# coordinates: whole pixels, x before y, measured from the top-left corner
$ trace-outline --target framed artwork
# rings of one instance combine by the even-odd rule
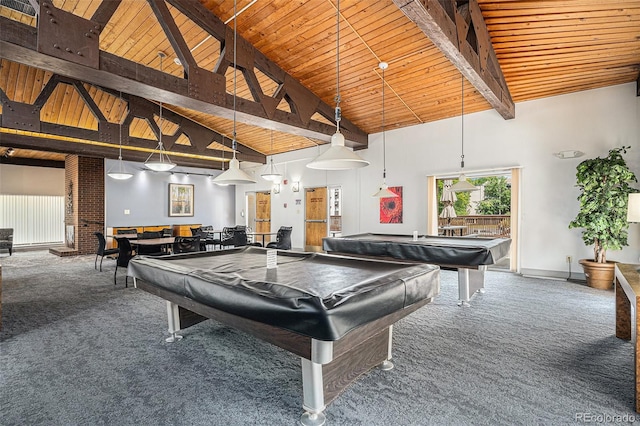
[[[194,216],[194,184],[169,184],[169,216]]]
[[[401,185],[396,187],[389,187],[388,189],[399,196],[397,197],[380,198],[380,223],[403,223],[403,188]]]

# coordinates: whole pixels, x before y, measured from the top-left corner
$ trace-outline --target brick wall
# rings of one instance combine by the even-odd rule
[[[90,254],[95,253],[97,242],[94,232],[99,231],[104,233],[104,160],[100,159],[68,155],[65,161],[65,196],[66,202],[65,225],[74,225],[74,240],[73,247],[81,254]]]

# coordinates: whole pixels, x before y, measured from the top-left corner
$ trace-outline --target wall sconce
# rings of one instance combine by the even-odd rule
[[[274,184],[273,187],[273,193],[275,194],[279,194],[280,192],[280,184]]]
[[[293,181],[292,187],[292,191],[295,192],[299,192],[299,181],[295,181],[294,183]]]

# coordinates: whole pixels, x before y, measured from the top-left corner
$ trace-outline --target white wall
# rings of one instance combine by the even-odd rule
[[[568,224],[578,212],[575,166],[586,158],[607,155],[609,149],[625,145],[632,146],[625,159],[640,178],[640,98],[636,96],[636,83],[621,85],[516,104],[516,119],[506,121],[494,110],[465,115],[465,171],[518,166],[522,167],[521,230],[521,271],[527,273],[567,272],[566,255],[574,258],[573,271],[582,271],[576,260],[591,256],[591,247],[584,246],[579,229],[568,229]],[[325,148],[313,148],[275,156],[274,161],[282,173],[285,162],[289,181],[300,180],[303,187],[338,184],[343,187],[343,234],[364,232],[405,233],[426,232],[426,176],[459,173],[461,128],[460,117],[386,132],[387,152],[387,183],[391,186],[404,186],[404,224],[379,224],[378,200],[371,197],[382,181],[382,152],[381,133],[370,135],[368,149],[358,152],[372,164],[364,169],[335,172],[314,171],[305,167],[306,163]],[[304,192],[292,193],[289,185],[283,185],[280,194],[274,194],[272,200],[272,230],[284,225],[293,226],[292,240],[294,247],[304,247]],[[637,263],[640,255],[640,225],[632,224],[629,230],[629,246],[621,251],[608,253],[609,259]],[[243,223],[244,192],[269,189],[269,184],[258,177],[264,168],[252,170],[259,180],[257,184],[237,186],[236,222]],[[586,152],[583,158],[563,160],[554,157],[552,153],[572,148]],[[296,198],[302,200],[300,205],[295,205]]]
[[[135,174],[131,179],[121,181],[110,178],[105,174],[105,227],[155,225],[194,224],[212,225],[216,230],[234,223],[235,215],[235,192],[232,186],[226,187],[215,185],[208,175],[217,176],[221,171],[192,168],[175,168],[172,173],[147,171],[141,163],[124,162],[127,170]],[[170,217],[168,213],[169,183],[194,184],[194,217]],[[116,160],[106,160],[105,171],[109,170]],[[125,209],[130,211],[128,215],[124,214]]]
[[[0,194],[11,195],[45,195],[64,196],[65,168],[54,168],[25,166],[6,164],[0,164]]]

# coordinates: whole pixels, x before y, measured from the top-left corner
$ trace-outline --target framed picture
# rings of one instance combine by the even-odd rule
[[[401,186],[387,188],[392,192],[398,195],[397,197],[380,198],[380,223],[403,223],[403,186]]]
[[[194,216],[194,184],[169,184],[169,216]]]

